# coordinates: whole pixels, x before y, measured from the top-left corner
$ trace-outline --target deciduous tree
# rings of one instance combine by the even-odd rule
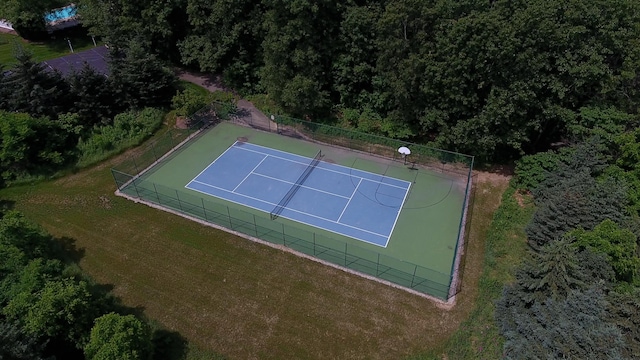
[[[125,316],[113,313],[109,313],[96,319],[92,329],[90,339],[84,350],[88,360],[108,360],[112,359],[133,360],[145,360],[150,358],[152,345],[151,344],[151,333],[149,327],[132,315]]]

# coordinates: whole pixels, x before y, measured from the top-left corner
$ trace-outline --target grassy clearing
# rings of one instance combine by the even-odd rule
[[[203,87],[193,83],[186,81],[182,80],[178,80],[178,89],[181,91],[189,90],[201,96],[206,96],[210,94],[209,90]]]
[[[513,275],[516,268],[524,257],[527,249],[526,238],[523,229],[532,217],[534,208],[530,200],[516,193],[514,187],[509,187],[504,193],[501,206],[496,212],[487,233],[485,257],[479,284],[479,295],[475,306],[468,319],[463,322],[460,327],[443,347],[420,356],[414,359],[498,359],[502,357],[503,340],[499,333],[494,320],[494,303],[501,295],[504,284],[513,280]],[[476,270],[480,268],[473,266]]]
[[[16,35],[0,33],[0,66],[6,69],[17,62],[14,57],[16,46],[21,46],[28,51],[32,52],[36,61],[42,61],[68,55],[71,53],[66,37],[69,38],[75,51],[80,51],[89,49],[95,46],[91,38],[85,33],[78,31],[57,34],[55,38],[44,42],[29,42]]]
[[[146,316],[172,331],[177,331],[191,343],[188,359],[212,358],[212,350],[231,359],[259,358],[264,359],[300,358],[381,359],[400,358],[445,346],[447,340],[473,311],[476,302],[485,246],[485,237],[506,182],[477,181],[475,191],[462,293],[458,297],[458,305],[452,310],[442,310],[428,300],[286,253],[114,196],[114,187],[109,168],[120,160],[121,156],[87,170],[52,181],[5,189],[0,192],[1,199],[15,202],[15,207],[55,236],[71,238],[84,253],[79,265],[100,283],[113,285],[115,294],[128,306],[139,308]]]

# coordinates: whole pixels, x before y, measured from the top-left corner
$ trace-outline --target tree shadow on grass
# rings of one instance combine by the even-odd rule
[[[188,352],[188,344],[186,339],[177,332],[163,329],[158,329],[153,332],[152,339],[153,346],[154,348],[152,360],[185,360]]]
[[[0,200],[0,214],[2,214],[6,213],[6,212],[14,209],[15,205],[15,201],[11,200]]]
[[[60,256],[65,262],[70,263],[77,263],[84,257],[85,253],[85,248],[76,248],[76,240],[72,238],[63,236],[59,238],[54,238],[54,241],[59,245]]]

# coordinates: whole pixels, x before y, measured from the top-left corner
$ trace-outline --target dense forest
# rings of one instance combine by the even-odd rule
[[[640,357],[640,129],[640,2],[625,0],[431,1],[221,0],[78,0],[82,22],[92,34],[100,36],[113,49],[112,76],[106,79],[86,69],[66,79],[43,70],[26,54],[18,53],[19,64],[0,78],[0,165],[4,181],[78,161],[83,154],[109,151],[120,138],[144,139],[176,93],[175,80],[165,65],[169,64],[221,75],[225,85],[246,97],[256,98],[288,115],[336,124],[365,132],[405,139],[475,155],[485,163],[516,161],[513,185],[521,196],[533,200],[536,210],[526,229],[530,251],[495,304],[495,320],[504,341],[504,357],[516,359],[541,358],[628,359]],[[5,325],[4,336],[22,332],[42,334],[49,328],[20,316],[27,298],[1,302],[4,320],[22,320]],[[32,32],[29,3],[45,3],[49,9],[59,1],[8,1],[0,14]],[[27,297],[39,292],[61,293],[63,288],[90,294],[90,288],[73,274],[56,283],[48,280],[40,290],[26,289]],[[89,325],[85,322],[82,331],[71,328],[52,333],[52,338],[80,345],[90,355]],[[19,271],[32,271],[24,254],[3,245],[13,253],[19,270],[5,270],[0,276],[21,289]],[[66,271],[59,263],[42,269],[58,276]],[[0,222],[0,236],[9,222],[20,218],[11,213]],[[184,105],[189,95],[182,93],[173,100]],[[102,321],[106,324],[124,319],[110,317]],[[136,325],[147,340],[149,330]],[[24,147],[28,141],[39,146]]]
[[[489,160],[504,160],[547,149],[553,144],[569,142],[569,128],[585,121],[584,112],[612,109],[632,115],[637,113],[640,51],[640,4],[629,0],[461,1],[286,1],[272,0],[254,1],[148,0],[132,2],[127,0],[84,0],[80,9],[85,24],[109,43],[118,46],[133,39],[147,46],[160,57],[207,72],[222,74],[227,85],[243,94],[264,94],[287,114],[319,121],[334,117],[362,131],[431,143],[435,146],[467,153]]]

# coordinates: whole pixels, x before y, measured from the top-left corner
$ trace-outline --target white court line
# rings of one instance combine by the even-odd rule
[[[382,237],[388,238],[388,235],[381,234],[346,224],[336,222],[336,221],[312,214],[293,209],[288,207],[284,209],[326,221],[332,223],[358,230],[363,232]],[[272,206],[276,206],[276,204],[260,199],[240,193],[232,192],[226,189],[198,181],[192,181],[196,183],[240,196],[267,204]],[[351,237],[349,235],[318,226],[318,224],[312,224],[303,222],[296,219],[288,218],[285,216],[282,217],[302,223],[311,226],[336,233],[344,236]],[[244,206],[265,212],[265,210],[231,200],[231,199],[222,198],[222,199]],[[189,188],[191,190],[195,191],[215,197],[220,198],[220,197],[197,189]],[[369,242],[369,241],[362,239],[362,241]]]
[[[299,185],[299,187],[311,190],[342,198],[349,199],[349,197],[333,193],[319,189],[316,188],[303,185]],[[255,172],[253,174],[257,176],[259,176],[277,181],[288,184],[295,184],[295,183],[281,179],[276,178],[266,175]]]
[[[402,202],[401,207],[399,207],[396,217],[396,218],[390,232],[389,233],[389,238],[391,234],[392,234],[398,220],[401,210],[405,203],[407,195],[409,194],[409,190],[411,189],[407,189],[407,190],[404,197]]]
[[[411,183],[407,181],[388,176],[378,174],[358,169],[351,168],[337,164],[332,164],[326,163],[332,166],[345,169],[345,172],[319,167],[315,168],[317,169],[331,172],[356,178],[360,178],[364,180],[402,189],[408,189]],[[407,184],[407,187],[404,187],[383,182],[382,180],[378,181],[366,178],[352,173],[353,170],[384,179],[392,179],[396,181],[402,182]],[[294,163],[305,165],[310,165],[300,161],[289,159],[288,158],[246,148],[246,144],[242,146],[237,146],[237,148],[243,150],[265,155],[268,155],[275,158]],[[276,152],[290,154],[282,151],[254,144],[249,144],[249,145],[271,150]],[[304,157],[299,155],[291,154],[297,157]]]
[[[237,140],[233,145],[229,147],[219,156],[214,160],[206,167],[199,173],[186,185],[184,186],[186,187],[197,178],[206,171],[220,158],[227,152],[232,148],[236,146],[235,145],[237,142]]]
[[[263,163],[269,156],[270,155],[266,155],[243,179],[243,180],[231,191],[235,193],[235,191],[250,175],[254,173],[252,172]]]
[[[347,203],[343,209],[337,221],[339,224],[343,215],[350,203],[352,199],[358,188],[362,182],[362,177],[359,182],[355,188],[352,194]]]

